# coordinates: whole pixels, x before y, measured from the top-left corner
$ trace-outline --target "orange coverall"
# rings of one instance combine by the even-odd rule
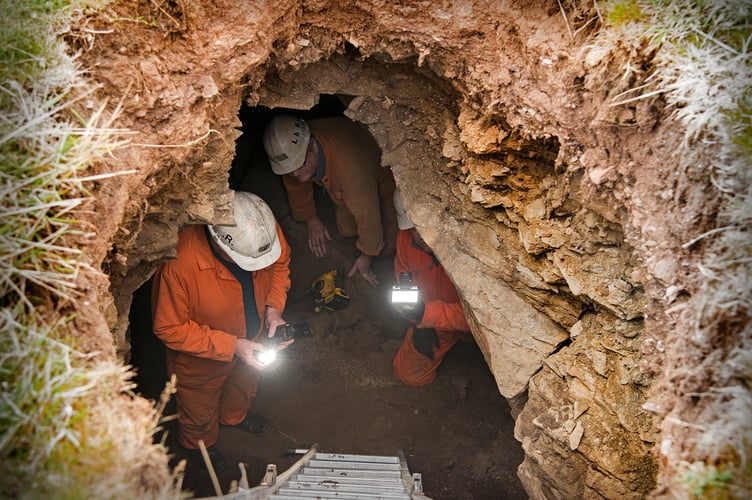
[[[425,305],[422,322],[409,326],[404,340],[393,361],[393,373],[405,385],[416,387],[428,384],[435,380],[437,369],[448,352],[458,340],[473,342],[473,338],[466,320],[456,289],[434,256],[422,250],[414,242],[409,230],[399,230],[394,270],[397,280],[400,272],[411,272],[413,283],[420,288],[421,297]],[[413,343],[413,331],[416,326],[420,328],[435,328],[439,342],[439,347],[433,347],[434,359],[432,360],[417,351]]]
[[[394,251],[397,230],[396,215],[393,202],[395,183],[391,170],[381,166],[379,146],[365,127],[344,117],[329,117],[310,120],[311,134],[321,144],[326,162],[326,171],[322,183],[334,205],[338,231],[345,237],[357,237],[356,248],[367,256],[388,255]],[[283,182],[288,195],[292,216],[296,221],[303,222],[313,219],[316,215],[312,181],[300,183],[290,175],[284,175]]]
[[[162,264],[155,275],[152,293],[153,328],[156,336],[166,345],[168,372],[177,376],[177,394],[180,445],[188,449],[199,449],[198,440],[202,438],[207,448],[217,442],[220,424],[235,425],[244,419],[255,397],[258,371],[234,357],[236,338],[246,338],[246,325],[241,283],[213,254],[206,237],[204,226],[190,226],[179,234],[176,259]],[[290,283],[289,275],[290,249],[278,224],[277,233],[283,251],[277,261],[269,267],[252,272],[255,307],[261,323],[260,332],[253,332],[247,338],[253,338],[263,330],[266,304],[284,312]]]

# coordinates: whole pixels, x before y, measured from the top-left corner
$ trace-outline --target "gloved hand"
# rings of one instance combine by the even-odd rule
[[[413,343],[417,351],[432,360],[434,360],[434,356],[433,347],[439,347],[439,340],[435,329],[431,328],[419,328],[415,327],[413,333]]]
[[[425,303],[419,299],[416,303],[391,303],[400,317],[408,321],[413,321],[420,323],[423,317],[425,309]]]

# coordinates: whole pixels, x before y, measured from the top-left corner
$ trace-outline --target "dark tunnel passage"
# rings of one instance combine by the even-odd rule
[[[392,360],[405,335],[405,324],[387,304],[388,291],[394,283],[394,255],[377,259],[373,266],[380,283],[375,289],[359,276],[347,279],[343,285],[352,300],[346,308],[329,314],[314,314],[310,283],[319,275],[331,269],[349,269],[356,255],[352,238],[343,238],[337,232],[332,205],[322,188],[314,192],[318,210],[332,237],[326,258],[318,259],[308,251],[305,225],[292,220],[281,178],[272,173],[261,144],[261,134],[270,117],[284,111],[307,119],[342,115],[352,96],[323,94],[311,110],[298,110],[244,106],[239,110],[243,134],[236,140],[236,153],[228,179],[231,189],[256,193],[270,205],[292,249],[291,286],[284,318],[291,323],[307,322],[314,334],[290,346],[274,368],[262,373],[252,411],[265,415],[272,424],[263,436],[253,436],[232,428],[221,428],[218,445],[230,463],[247,463],[250,485],[258,484],[268,463],[275,463],[282,472],[298,458],[284,454],[286,449],[316,444],[326,452],[392,455],[403,449],[411,471],[422,473],[425,494],[436,499],[527,498],[515,471],[524,458],[520,443],[513,437],[514,421],[477,344],[458,342],[440,365],[437,380],[425,387],[412,388],[400,384],[392,375]],[[130,316],[131,363],[136,369],[137,391],[149,399],[158,399],[167,381],[163,344],[151,333],[151,279],[134,293]],[[207,474],[188,466],[183,487],[199,497],[214,494]],[[174,464],[186,454],[177,443],[177,421],[170,420],[156,438],[165,440]],[[236,466],[220,476],[224,491],[239,476]],[[168,417],[176,412],[173,396],[165,412]]]

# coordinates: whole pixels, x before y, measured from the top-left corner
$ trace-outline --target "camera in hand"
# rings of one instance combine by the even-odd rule
[[[278,326],[274,337],[265,337],[264,343],[269,344],[278,344],[293,339],[297,339],[309,336],[313,333],[312,332],[308,324],[304,322],[303,323],[293,324],[287,324]]]
[[[278,326],[274,337],[263,336],[261,341],[265,347],[261,350],[256,350],[253,354],[257,361],[262,365],[268,365],[274,362],[277,357],[277,350],[275,346],[283,342],[304,337],[310,336],[312,332],[307,322],[297,324],[287,324]]]
[[[419,287],[413,283],[411,273],[407,272],[401,272],[399,275],[399,280],[398,284],[393,286],[391,292],[391,302],[394,304],[416,304],[420,298],[420,294]]]

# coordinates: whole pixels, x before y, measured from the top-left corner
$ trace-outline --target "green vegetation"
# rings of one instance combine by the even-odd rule
[[[675,443],[676,450],[663,450],[669,462],[674,462],[677,468],[671,481],[678,490],[706,498],[728,491],[734,497],[747,497],[752,489],[750,476],[752,449],[752,397],[748,385],[752,363],[752,326],[749,321],[752,311],[752,188],[752,32],[752,11],[748,0],[705,1],[699,0],[629,0],[608,2],[600,7],[608,21],[604,27],[610,41],[628,38],[646,40],[655,51],[655,69],[646,86],[635,89],[629,102],[662,93],[685,132],[680,171],[701,169],[712,182],[723,201],[715,228],[686,242],[684,248],[703,248],[704,260],[699,269],[702,291],[695,293],[691,304],[693,331],[680,334],[696,345],[723,350],[723,355],[708,357],[721,365],[705,371],[713,376],[703,400],[714,402],[696,407],[694,414],[680,415],[674,420],[691,420],[702,432],[687,436],[686,442]],[[695,372],[706,360],[687,358],[685,370]],[[682,476],[681,468],[689,471]]]
[[[641,10],[636,0],[630,0],[623,2],[619,2],[613,5],[609,13],[606,21],[610,25],[618,27],[628,22],[638,22],[641,17]]]
[[[75,287],[85,265],[81,257],[87,235],[75,215],[89,200],[86,184],[90,179],[78,175],[95,164],[108,152],[120,146],[116,130],[109,129],[103,108],[91,110],[87,119],[74,109],[91,92],[59,38],[69,24],[85,8],[98,7],[92,2],[25,0],[0,0],[3,28],[0,33],[0,184],[2,195],[0,231],[0,332],[0,462],[4,465],[0,480],[0,492],[11,498],[120,498],[174,496],[163,448],[151,444],[159,415],[148,403],[132,395],[129,370],[122,364],[96,360],[75,350],[63,311],[80,294]]]
[[[696,462],[686,467],[687,468],[683,475],[683,480],[695,498],[722,498],[728,495],[728,486],[732,479],[732,474],[729,469],[719,470],[714,466],[707,466],[702,462]]]
[[[46,37],[49,28],[44,28],[44,24],[52,15],[63,7],[62,2],[43,2],[39,1],[17,2],[10,0],[2,0],[2,10],[4,27],[0,34],[0,60],[2,64],[3,80],[16,82],[24,87],[39,78],[46,63],[55,61],[47,57],[56,53],[57,49]]]

